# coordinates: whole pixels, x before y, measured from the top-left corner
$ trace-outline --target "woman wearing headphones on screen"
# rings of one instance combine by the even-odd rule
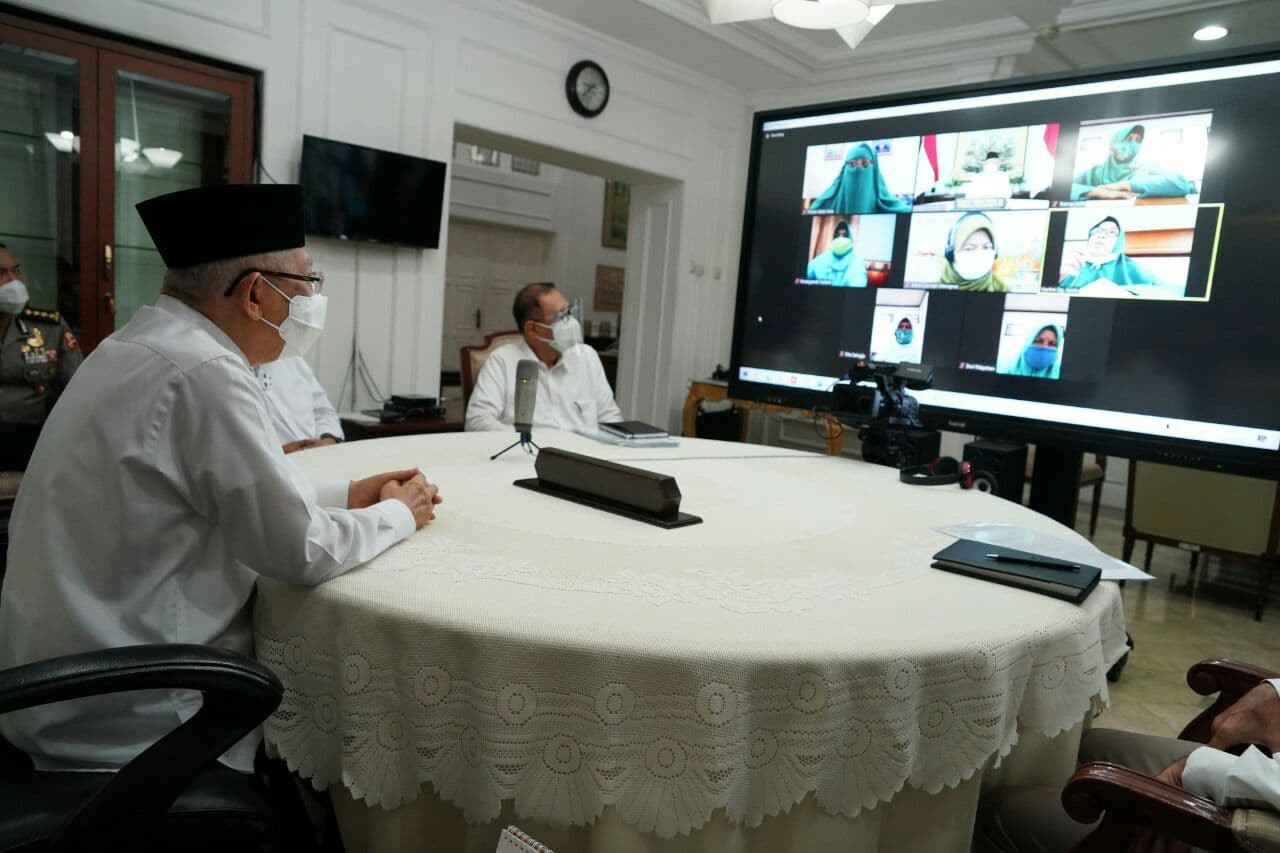
[[[1009,285],[995,274],[994,265],[999,256],[994,226],[990,218],[983,213],[967,213],[954,224],[949,235],[939,281],[945,284],[953,284],[965,291],[1008,292]]]
[[[1007,375],[1057,379],[1059,375],[1061,359],[1060,355],[1064,329],[1054,324],[1047,324],[1039,328],[1035,335],[1023,350]]]

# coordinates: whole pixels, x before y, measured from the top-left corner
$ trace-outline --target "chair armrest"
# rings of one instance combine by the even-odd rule
[[[234,653],[198,645],[169,644],[132,646],[106,649],[45,660],[0,671],[0,714],[59,701],[143,689],[189,689],[214,694],[249,706],[244,709],[250,712],[255,702],[264,705],[263,719],[278,705],[283,688],[273,673],[262,665]]]
[[[1243,851],[1232,832],[1232,810],[1119,765],[1102,762],[1092,762],[1079,767],[1064,787],[1062,798],[1064,808],[1073,819],[1082,823],[1091,823],[1103,817],[1101,825],[1074,849],[1074,853],[1125,850],[1135,835],[1142,830],[1151,830],[1208,851]]]
[[[133,828],[165,813],[194,777],[264,720],[279,705],[284,687],[269,669],[238,654],[196,645],[170,644],[106,649],[28,664],[0,672],[0,714],[69,699],[137,690],[172,689],[201,691],[204,700],[196,714],[147,748],[125,766],[62,827],[49,849],[126,849],[124,838]]]
[[[1193,665],[1188,671],[1186,679],[1190,688],[1198,694],[1204,696],[1219,694],[1215,702],[1192,720],[1179,735],[1181,739],[1204,743],[1210,739],[1213,720],[1223,711],[1264,680],[1277,677],[1277,673],[1253,665],[1222,659],[1207,659]]]

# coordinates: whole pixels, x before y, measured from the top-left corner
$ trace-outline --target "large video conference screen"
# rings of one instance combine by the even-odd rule
[[[1098,439],[1101,450],[1125,440],[1198,453],[1280,470],[1280,174],[1275,152],[1280,135],[1280,53],[1042,83],[1006,84],[1001,88],[763,113],[756,115],[732,362],[734,396],[816,406],[856,359],[934,365],[934,387],[916,394],[937,426],[1044,437],[1050,430]]]

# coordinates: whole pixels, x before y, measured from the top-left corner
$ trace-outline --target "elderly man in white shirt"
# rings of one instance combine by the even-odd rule
[[[367,561],[431,521],[439,496],[415,468],[358,479],[311,484],[285,459],[252,366],[304,351],[323,327],[325,300],[304,248],[300,186],[240,186],[195,188],[144,201],[137,208],[167,266],[162,295],[99,345],[86,360],[46,422],[12,512],[7,573],[0,598],[0,668],[73,653],[138,644],[193,643],[253,654],[250,597],[259,574],[301,585],[316,585]],[[141,691],[64,702],[0,717],[0,733],[32,758],[37,769],[86,770],[119,768],[199,709],[199,695],[186,691]],[[223,755],[223,764],[251,771],[258,736],[254,734]]]
[[[1109,760],[1229,808],[1254,808],[1280,812],[1280,678],[1263,681],[1215,718],[1208,745],[1100,728],[1087,731],[1081,741],[1080,763]],[[985,798],[974,847],[978,853],[1052,853],[1070,850],[1095,827],[1073,821],[1062,807],[1060,790],[1044,788],[1012,788],[997,791]],[[1190,845],[1149,837],[1138,843],[1141,849],[1157,849],[1165,853],[1188,853]],[[1224,750],[1243,744],[1253,744],[1238,756]],[[1261,745],[1276,755],[1269,756],[1255,745]]]
[[[286,454],[309,448],[334,444],[344,440],[344,435],[338,414],[308,363],[302,357],[280,358],[271,363],[254,366],[253,371],[264,392],[273,426]]]
[[[550,283],[534,283],[523,288],[514,299],[513,316],[524,339],[497,347],[483,364],[468,403],[465,425],[467,431],[508,430],[513,428],[517,363],[525,359],[537,359],[539,370],[533,427],[589,432],[596,432],[598,423],[623,421],[597,352],[582,342],[580,326],[563,294]]]

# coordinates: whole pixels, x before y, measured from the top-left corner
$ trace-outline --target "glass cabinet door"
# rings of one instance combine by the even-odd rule
[[[0,240],[20,263],[32,307],[60,310],[88,352],[144,305],[153,303],[161,288],[164,267],[134,208],[146,198],[185,188],[251,181],[256,77],[250,73],[16,15],[0,7]]]
[[[73,51],[48,49],[41,39],[0,30],[0,241],[21,267],[20,278],[28,285],[31,307],[60,311],[74,330],[81,329],[81,214],[88,167],[81,153],[92,149],[92,107],[82,102],[81,74],[84,57]]]
[[[162,284],[164,265],[134,208],[139,202],[154,196],[189,188],[247,180],[249,170],[243,138],[243,93],[234,85],[166,68],[155,68],[142,61],[112,57],[104,63],[112,72],[102,74],[103,104],[110,102],[114,114],[111,126],[114,131],[109,175],[104,175],[103,187],[111,187],[110,231],[103,250],[111,289],[106,298],[106,329],[123,327],[140,307],[154,303]]]

